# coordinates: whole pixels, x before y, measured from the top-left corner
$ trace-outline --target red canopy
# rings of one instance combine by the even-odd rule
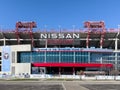
[[[35,67],[97,67],[102,68],[107,67],[112,68],[113,66],[113,64],[108,64],[94,63],[33,63],[31,64]]]

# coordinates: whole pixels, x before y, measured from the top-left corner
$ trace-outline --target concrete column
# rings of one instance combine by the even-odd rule
[[[86,48],[89,48],[87,45]]]
[[[61,67],[59,67],[59,75],[61,75]]]
[[[86,40],[86,48],[89,48],[89,44],[90,32],[88,30],[88,34]]]
[[[89,48],[89,44],[88,46],[89,42],[88,38],[87,37],[86,44],[86,48]]]
[[[90,52],[88,52],[88,63],[92,63],[90,61]]]
[[[6,45],[6,41],[5,36],[3,41],[4,43],[4,47]]]
[[[45,48],[47,48],[47,43],[48,45],[47,40],[47,38],[45,41]]]
[[[44,63],[46,63],[46,58],[47,54],[46,56],[46,50],[45,52],[45,58]]]
[[[116,37],[115,42],[115,52],[118,48],[118,41]]]
[[[59,63],[61,63],[61,52],[59,50]]]
[[[47,55],[45,50],[45,58],[44,63],[46,63],[46,59]],[[45,48],[47,48],[47,38],[45,41]]]
[[[102,55],[101,53],[100,61],[101,65],[103,62]]]
[[[115,54],[115,70],[117,70],[117,51]]]
[[[18,54],[16,50],[15,52],[15,62],[13,63],[18,63],[18,59],[17,58]]]
[[[32,60],[32,51],[30,54],[30,63],[34,62]]]
[[[75,68],[73,66],[73,75],[75,75]]]
[[[75,59],[75,50],[74,53],[74,64],[76,62]]]
[[[17,51],[11,51],[11,63],[18,63],[18,59],[17,58],[18,54]]]
[[[100,45],[101,50],[102,49],[102,45]]]
[[[102,50],[103,46],[103,38],[101,36],[100,43],[100,47]]]

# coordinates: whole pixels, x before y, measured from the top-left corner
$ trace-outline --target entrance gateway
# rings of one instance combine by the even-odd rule
[[[103,66],[107,68],[111,68],[114,66],[111,64],[95,64],[81,63],[32,63],[32,74],[51,74],[62,75],[60,74],[67,75],[74,75],[79,74],[77,72],[83,71],[83,72],[87,70],[98,71],[99,71],[104,68],[101,67]]]

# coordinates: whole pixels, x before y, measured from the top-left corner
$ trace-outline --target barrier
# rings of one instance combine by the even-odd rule
[[[90,76],[80,75],[57,75],[43,74],[32,74],[28,77],[26,77],[23,75],[2,75],[1,73],[0,78],[1,79],[14,79],[19,78],[20,79],[24,78],[37,79],[72,79],[85,80],[120,80],[120,76],[110,76],[100,75],[89,77]]]
[[[120,80],[120,76],[115,76],[115,80]]]
[[[42,78],[46,78],[46,76],[44,75],[33,74],[29,76],[31,77],[29,78],[33,78],[37,79]]]
[[[120,76],[96,76],[96,80],[120,80]]]

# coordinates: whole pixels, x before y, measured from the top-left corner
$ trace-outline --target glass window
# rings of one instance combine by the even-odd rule
[[[46,62],[59,62],[59,52],[53,51],[55,52],[51,51],[50,52],[46,52]]]
[[[68,52],[61,52],[61,62],[74,62],[74,52],[70,52],[72,51]]]

